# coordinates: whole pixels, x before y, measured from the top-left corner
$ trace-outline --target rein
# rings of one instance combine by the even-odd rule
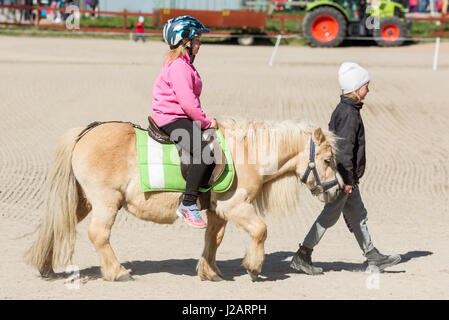
[[[94,128],[100,125],[107,123],[124,123],[129,124],[135,128],[143,129],[140,126],[130,122],[118,121],[109,121],[103,122],[99,121],[95,121],[95,122],[90,123],[87,127],[80,132],[75,141],[77,142],[87,133]]]
[[[315,144],[311,137],[310,142],[310,148],[309,161],[308,166],[301,180],[305,184],[311,171],[313,174],[315,178],[316,186],[311,189],[311,193],[314,195],[325,191],[329,189],[338,184],[338,179],[335,179],[331,181],[323,183],[321,183],[318,173],[316,169],[315,160]]]

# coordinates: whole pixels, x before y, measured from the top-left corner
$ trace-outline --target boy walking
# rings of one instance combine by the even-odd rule
[[[381,271],[390,266],[397,264],[401,259],[400,255],[383,255],[374,247],[366,224],[367,218],[367,212],[362,201],[358,185],[360,178],[364,175],[366,161],[365,154],[365,133],[360,111],[363,105],[362,101],[369,91],[368,87],[370,80],[370,74],[356,63],[346,62],[341,65],[338,74],[338,78],[342,93],[340,102],[332,114],[328,129],[333,132],[340,138],[337,143],[338,152],[336,158],[338,171],[343,178],[344,189],[334,202],[326,204],[311,228],[293,259],[290,266],[297,270],[301,270],[307,274],[312,275],[323,274],[323,269],[312,265],[311,256],[313,249],[319,242],[326,230],[336,223],[342,212],[348,228],[354,235],[370,266],[375,266]]]

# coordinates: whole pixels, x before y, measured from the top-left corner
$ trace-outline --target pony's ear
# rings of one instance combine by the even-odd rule
[[[319,144],[323,143],[325,140],[325,136],[321,128],[316,128],[313,133],[313,138],[316,143]]]

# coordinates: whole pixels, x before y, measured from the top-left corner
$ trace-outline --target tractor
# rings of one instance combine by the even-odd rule
[[[397,46],[401,45],[411,29],[412,20],[406,20],[404,6],[399,2],[384,0],[371,1],[359,0],[318,0],[310,3],[306,9],[307,14],[304,20],[304,34],[309,45],[316,47],[337,47],[346,37],[351,37],[356,39],[362,37],[372,37],[379,46]]]

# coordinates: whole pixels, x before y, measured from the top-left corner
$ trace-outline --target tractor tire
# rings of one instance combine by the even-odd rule
[[[307,14],[304,20],[304,32],[306,39],[310,46],[315,47],[335,47],[341,44],[346,36],[347,28],[347,23],[345,18],[341,12],[334,8],[326,6],[322,6],[312,11]]]
[[[379,28],[374,29],[373,32],[374,39],[378,45],[385,47],[390,47],[402,45],[407,34],[407,28],[405,23],[400,20],[400,18],[394,16],[392,17],[381,18],[379,24]]]

